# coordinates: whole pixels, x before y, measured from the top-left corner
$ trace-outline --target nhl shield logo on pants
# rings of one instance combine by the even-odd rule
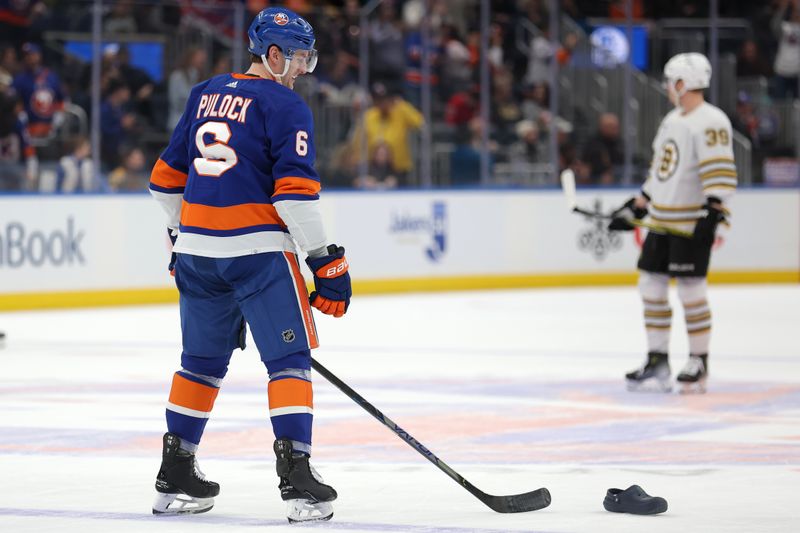
[[[291,329],[287,329],[289,330],[284,330],[282,333],[282,337],[284,341],[284,342],[289,343],[293,342],[295,339],[295,334],[293,330]]]

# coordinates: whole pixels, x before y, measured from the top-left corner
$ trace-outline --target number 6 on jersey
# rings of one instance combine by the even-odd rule
[[[303,130],[299,130],[296,135],[296,153],[300,156],[306,156],[308,152],[308,143],[307,145],[308,133]]]
[[[194,159],[194,167],[198,174],[204,176],[219,177],[237,164],[238,160],[237,154],[228,144],[233,135],[228,124],[224,122],[211,121],[203,124],[196,132],[195,139],[197,149],[204,157]],[[207,145],[204,138],[206,134],[210,134],[216,141]]]

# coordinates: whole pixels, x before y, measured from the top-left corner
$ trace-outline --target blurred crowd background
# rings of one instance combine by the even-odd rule
[[[661,81],[662,66],[675,52],[698,51],[710,56],[715,67],[714,83],[707,97],[728,113],[736,131],[734,141],[740,179],[744,184],[793,185],[798,183],[800,36],[800,0],[371,0],[309,1],[221,0],[0,0],[0,190],[61,193],[146,191],[150,170],[179,118],[191,87],[209,76],[246,69],[246,29],[255,14],[268,5],[284,5],[304,15],[315,27],[320,60],[317,70],[296,83],[315,115],[318,168],[325,188],[494,187],[553,187],[560,169],[573,168],[581,185],[610,186],[640,183],[650,162],[652,138],[663,115],[671,108]]]

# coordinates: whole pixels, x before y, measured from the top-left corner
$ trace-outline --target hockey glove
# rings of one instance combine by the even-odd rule
[[[631,196],[620,208],[611,213],[611,220],[607,228],[612,231],[629,231],[634,229],[634,225],[629,222],[632,219],[642,219],[647,215],[648,209],[635,206],[636,198]]]
[[[306,262],[314,276],[315,291],[310,294],[310,301],[311,305],[324,313],[338,317],[343,316],[348,309],[352,293],[350,276],[348,272],[349,266],[345,256],[345,251],[343,247],[332,244],[327,247],[328,255],[314,258],[308,257]]]
[[[717,226],[721,222],[725,219],[725,213],[721,203],[710,199],[704,208],[708,212],[706,216],[697,220],[694,231],[693,237],[696,241],[707,244],[713,243]]]
[[[175,267],[177,256],[175,252],[171,253],[170,261],[168,266],[168,270],[171,276],[175,277]],[[177,238],[178,232],[168,227],[167,230],[168,236],[174,248]]]

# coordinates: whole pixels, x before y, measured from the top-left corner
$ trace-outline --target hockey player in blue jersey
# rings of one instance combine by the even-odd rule
[[[313,165],[315,156],[313,122],[309,108],[292,89],[296,78],[313,70],[317,59],[313,29],[306,21],[286,8],[268,8],[259,13],[248,30],[251,65],[245,74],[222,74],[193,87],[183,115],[151,175],[150,191],[168,213],[168,231],[174,243],[171,267],[179,291],[183,348],[180,371],[174,374],[166,414],[168,432],[164,435],[162,463],[157,475],[154,513],[198,513],[211,509],[220,485],[205,479],[196,467],[195,455],[234,348],[243,348],[247,323],[269,375],[268,396],[281,498],[288,502],[289,521],[330,520],[336,491],[324,483],[310,465],[313,406],[309,350],[319,345],[310,306],[338,318],[347,311],[351,294],[350,279],[343,248],[328,242],[318,207],[320,181]],[[297,261],[296,245],[307,254],[316,289],[309,298]]]

